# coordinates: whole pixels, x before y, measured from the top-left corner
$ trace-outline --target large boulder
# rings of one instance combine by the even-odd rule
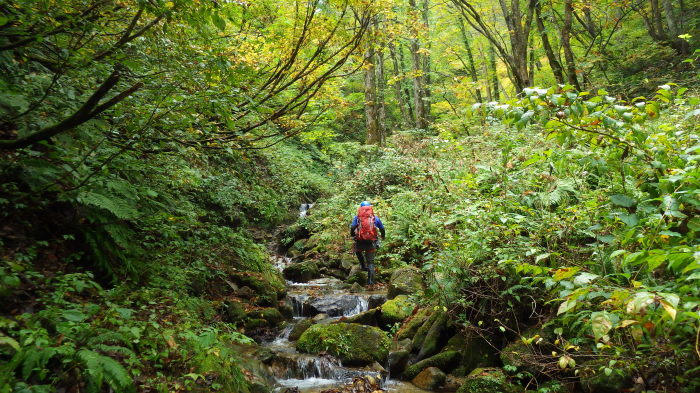
[[[378,308],[376,308],[348,317],[344,318],[339,322],[352,323],[356,323],[360,324],[373,326],[377,326],[378,324],[377,320],[380,313]]]
[[[228,300],[223,302],[221,312],[222,318],[224,322],[235,323],[241,322],[245,319],[246,315],[243,303],[236,301],[230,301]]]
[[[401,349],[399,350],[390,352],[388,357],[389,369],[391,375],[401,375],[404,371],[409,361],[410,356],[410,352],[406,350]]]
[[[406,321],[399,330],[396,335],[396,339],[399,341],[406,339],[411,339],[415,336],[417,331],[426,321],[431,315],[431,309],[425,308],[420,310]]]
[[[416,360],[420,360],[431,356],[439,352],[442,347],[446,344],[451,334],[452,329],[449,327],[450,322],[447,313],[441,310],[436,313],[437,317],[435,318],[433,323],[427,331],[416,357]]]
[[[512,393],[518,391],[515,387],[507,381],[506,377],[502,369],[498,368],[477,368],[468,375],[462,385],[457,391],[457,393]]]
[[[362,270],[358,263],[351,268],[345,283],[352,284],[356,283],[363,286],[367,284],[368,278],[368,274],[366,271]]]
[[[455,351],[446,351],[420,361],[406,368],[402,375],[402,379],[407,380],[411,380],[424,370],[431,367],[436,367],[445,372],[449,372],[459,364],[461,356],[459,352]]]
[[[296,347],[300,352],[315,353],[325,351],[339,358],[344,365],[355,366],[369,365],[376,361],[381,364],[385,364],[389,353],[390,341],[386,334],[378,328],[364,325],[343,323],[323,325],[316,324],[310,327],[304,332],[298,341]]]
[[[459,366],[452,371],[453,375],[460,377],[466,376],[474,369],[478,367],[487,367],[499,364],[498,353],[487,341],[480,336],[472,332],[459,332],[449,339],[443,351],[458,351],[461,355]]]
[[[277,271],[265,274],[253,272],[235,272],[230,274],[228,282],[231,282],[241,288],[246,287],[253,289],[253,303],[263,306],[268,306],[273,307],[277,305],[279,299],[283,298],[286,294],[286,286],[284,280]]]
[[[268,326],[274,327],[279,325],[284,320],[284,316],[275,308],[264,308],[251,311],[246,316],[251,320],[256,319],[261,319],[266,321]]]
[[[320,277],[320,272],[318,267],[315,262],[311,261],[304,261],[291,264],[285,267],[283,271],[283,274],[285,278],[293,282],[304,283]]]
[[[304,319],[294,325],[288,337],[288,341],[297,341],[306,330],[313,325],[313,321],[309,319]]]
[[[385,302],[381,307],[381,313],[379,319],[380,324],[384,326],[390,326],[403,321],[410,316],[415,305],[410,301],[406,295],[399,295],[393,299]]]
[[[421,389],[428,390],[435,390],[444,384],[446,379],[446,374],[439,369],[435,367],[430,367],[425,369],[416,376],[411,382],[417,387]]]
[[[388,288],[388,298],[392,299],[401,294],[408,295],[422,292],[424,284],[422,274],[419,269],[413,266],[407,266],[395,270],[390,277]]]

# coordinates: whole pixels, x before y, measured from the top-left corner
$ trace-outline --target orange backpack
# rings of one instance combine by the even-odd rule
[[[356,240],[370,240],[372,241],[377,240],[377,230],[375,226],[375,217],[373,211],[372,206],[363,206],[358,209],[358,227],[356,231]]]

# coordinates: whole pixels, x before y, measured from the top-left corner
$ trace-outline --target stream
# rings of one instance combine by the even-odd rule
[[[270,370],[274,376],[279,386],[275,392],[283,392],[289,388],[298,388],[300,393],[318,393],[326,389],[339,388],[350,382],[357,376],[371,376],[380,381],[384,391],[399,393],[427,393],[409,383],[392,379],[384,369],[374,370],[370,367],[344,367],[339,360],[328,354],[311,355],[297,352],[294,341],[290,341],[289,337],[296,324],[311,318],[317,323],[325,324],[332,323],[343,317],[349,317],[382,305],[387,299],[386,291],[364,291],[357,293],[351,293],[344,282],[335,278],[325,277],[305,283],[287,281],[288,292],[287,299],[293,309],[293,318],[279,333],[275,339],[262,343],[264,347],[276,354],[275,359],[270,366]],[[277,269],[281,271],[293,261],[285,255],[277,255],[273,261]],[[307,204],[300,207],[300,216],[304,217],[312,204]]]

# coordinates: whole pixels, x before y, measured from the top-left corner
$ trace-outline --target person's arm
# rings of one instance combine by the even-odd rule
[[[380,218],[375,216],[375,226],[380,230],[381,238],[384,239],[386,235],[384,226],[380,219]]]
[[[359,217],[355,216],[350,226],[350,236],[354,238],[355,236],[355,232],[357,228],[358,224],[358,218]]]

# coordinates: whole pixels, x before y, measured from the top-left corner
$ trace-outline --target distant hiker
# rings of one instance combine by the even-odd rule
[[[357,257],[363,270],[368,271],[368,285],[374,284],[374,261],[379,242],[377,228],[380,231],[382,240],[385,238],[385,229],[379,217],[375,216],[371,204],[367,201],[363,201],[360,205],[357,215],[353,219],[350,229],[350,235],[355,239],[354,250]]]

